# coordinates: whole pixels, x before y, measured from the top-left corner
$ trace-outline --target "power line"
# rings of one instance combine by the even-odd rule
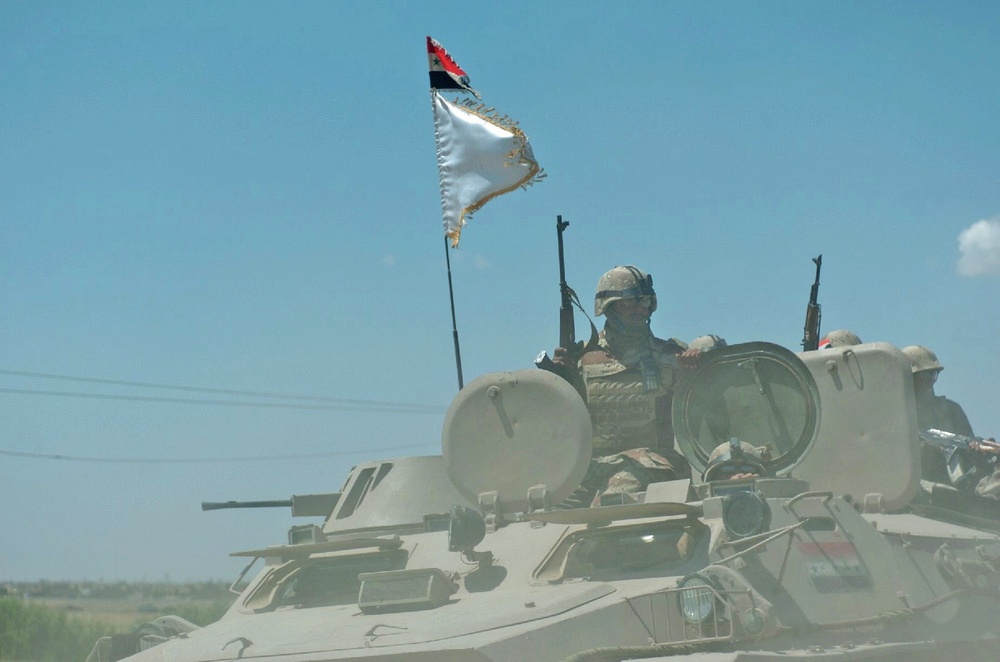
[[[323,402],[345,406],[372,408],[383,407],[403,409],[426,410],[436,412],[444,411],[444,407],[425,404],[336,398],[321,396],[272,392],[201,387],[150,382],[134,381],[23,371],[0,369],[0,374],[4,375],[99,384],[171,390],[278,399],[284,399]],[[58,392],[7,390],[0,388],[1,392],[26,393],[44,395],[63,395]],[[205,404],[215,404],[227,403],[231,401],[184,401],[167,399],[166,402],[183,402]]]
[[[374,455],[418,448],[427,448],[433,445],[424,443],[382,448],[374,448],[301,454],[290,454],[263,456],[237,456],[210,458],[124,458],[84,456],[22,452],[0,449],[0,456],[45,460],[115,464],[196,464],[250,462],[295,460],[345,456],[367,453]]]
[[[420,405],[411,405],[403,403],[383,403],[372,401],[340,401],[342,404],[304,404],[226,400],[195,399],[123,395],[24,389],[0,388],[0,393],[110,400],[201,405],[212,405],[280,409],[346,411],[363,411],[384,413],[439,414],[447,410],[442,406]]]

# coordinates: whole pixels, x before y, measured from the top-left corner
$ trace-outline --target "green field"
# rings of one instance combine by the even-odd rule
[[[131,632],[139,625],[166,614],[177,615],[199,625],[205,625],[219,619],[236,597],[221,591],[163,590],[161,584],[157,590],[149,590],[148,586],[136,587],[120,596],[93,596],[94,591],[84,591],[85,596],[28,596],[17,594],[0,597],[0,662],[83,662],[99,638],[107,635]]]

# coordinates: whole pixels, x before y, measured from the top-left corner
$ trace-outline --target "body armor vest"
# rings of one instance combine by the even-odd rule
[[[607,354],[604,362],[584,362],[582,370],[594,435],[593,444],[595,455],[605,455],[635,448],[668,449],[673,448],[673,434],[670,418],[671,397],[676,361],[672,355],[654,352],[659,374],[658,384],[651,391],[647,388],[649,383],[638,364],[630,368]]]

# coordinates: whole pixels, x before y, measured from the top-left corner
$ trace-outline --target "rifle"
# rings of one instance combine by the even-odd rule
[[[598,341],[598,333],[592,321],[590,323],[592,332],[590,340],[585,344],[581,341],[577,341],[575,335],[575,323],[573,307],[575,305],[586,314],[576,294],[566,281],[563,237],[563,233],[570,223],[564,222],[561,215],[557,215],[556,221],[561,302],[559,317],[559,346],[567,350],[570,364],[574,365],[583,354],[596,348]],[[560,374],[564,371],[550,359],[546,351],[542,351],[534,361],[537,367]]]
[[[994,440],[980,437],[962,435],[931,428],[920,432],[921,441],[937,448],[943,452],[949,479],[956,488],[968,490],[974,489],[977,482],[996,465],[1000,456],[1000,444]]]
[[[818,294],[820,282],[820,273],[822,262],[822,255],[811,259],[816,264],[816,273],[814,282],[811,287],[810,298],[807,307],[802,345],[804,351],[818,350],[821,315],[821,307],[818,301]]]
[[[565,275],[565,266],[563,240],[563,233],[570,223],[563,221],[561,215],[557,215],[557,220],[556,224],[557,234],[561,303],[559,317],[559,346],[568,349],[572,348],[576,342],[575,335],[575,320],[572,305],[575,294],[567,283]]]

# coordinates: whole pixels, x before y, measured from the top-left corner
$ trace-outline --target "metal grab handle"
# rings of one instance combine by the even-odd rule
[[[812,491],[810,492],[804,492],[789,499],[782,505],[784,509],[789,512],[793,512],[792,509],[795,503],[806,498],[822,498],[824,504],[829,502],[833,495],[832,491]]]
[[[737,367],[750,370],[758,388],[759,393],[763,395],[766,391],[758,372],[757,367],[758,360],[755,358],[750,358],[737,364]]]

